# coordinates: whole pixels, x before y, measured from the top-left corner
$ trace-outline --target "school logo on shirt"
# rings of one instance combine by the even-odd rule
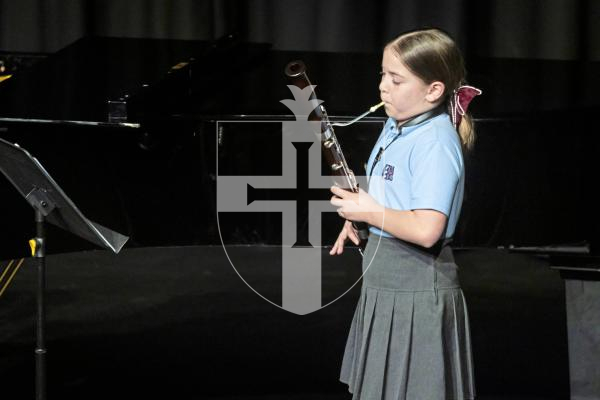
[[[383,171],[383,176],[385,180],[393,181],[394,170],[394,166],[389,164],[386,164]]]

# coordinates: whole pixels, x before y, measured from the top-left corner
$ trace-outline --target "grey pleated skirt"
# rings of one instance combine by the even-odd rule
[[[362,291],[352,322],[342,364],[340,380],[347,384],[354,400],[425,400],[474,399],[475,393],[470,336],[466,303],[458,280],[456,264],[450,246],[442,246],[435,255],[396,239],[386,238],[371,235],[364,255]]]

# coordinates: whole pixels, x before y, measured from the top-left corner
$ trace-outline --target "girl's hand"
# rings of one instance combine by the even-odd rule
[[[350,221],[364,222],[369,223],[371,220],[374,213],[383,213],[385,208],[378,203],[367,193],[361,189],[356,193],[342,189],[336,186],[332,186],[330,190],[334,195],[330,201],[332,205],[339,207],[337,211],[340,216]]]
[[[340,233],[329,254],[332,255],[339,255],[343,253],[344,245],[348,237],[354,244],[358,245],[360,241],[358,235],[357,230],[353,226],[351,221],[346,220],[342,229]]]

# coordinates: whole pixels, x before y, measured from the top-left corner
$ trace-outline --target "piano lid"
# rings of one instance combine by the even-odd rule
[[[40,120],[61,120],[107,122],[108,100],[121,98],[140,91],[145,86],[161,80],[168,71],[179,63],[200,54],[211,45],[207,42],[170,40],[107,38],[87,37],[79,40],[27,69],[18,71],[15,75],[0,84],[0,117],[6,118]]]

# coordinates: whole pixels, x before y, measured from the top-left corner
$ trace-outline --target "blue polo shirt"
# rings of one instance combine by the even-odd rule
[[[386,207],[398,210],[432,209],[443,213],[449,218],[443,238],[449,238],[453,235],[460,212],[464,191],[464,164],[460,140],[447,114],[443,113],[416,125],[397,129],[395,119],[388,119],[370,156],[367,166],[367,172],[369,176],[369,194]],[[391,237],[392,235],[370,226],[371,233]],[[379,161],[373,165],[380,148],[385,148]]]

